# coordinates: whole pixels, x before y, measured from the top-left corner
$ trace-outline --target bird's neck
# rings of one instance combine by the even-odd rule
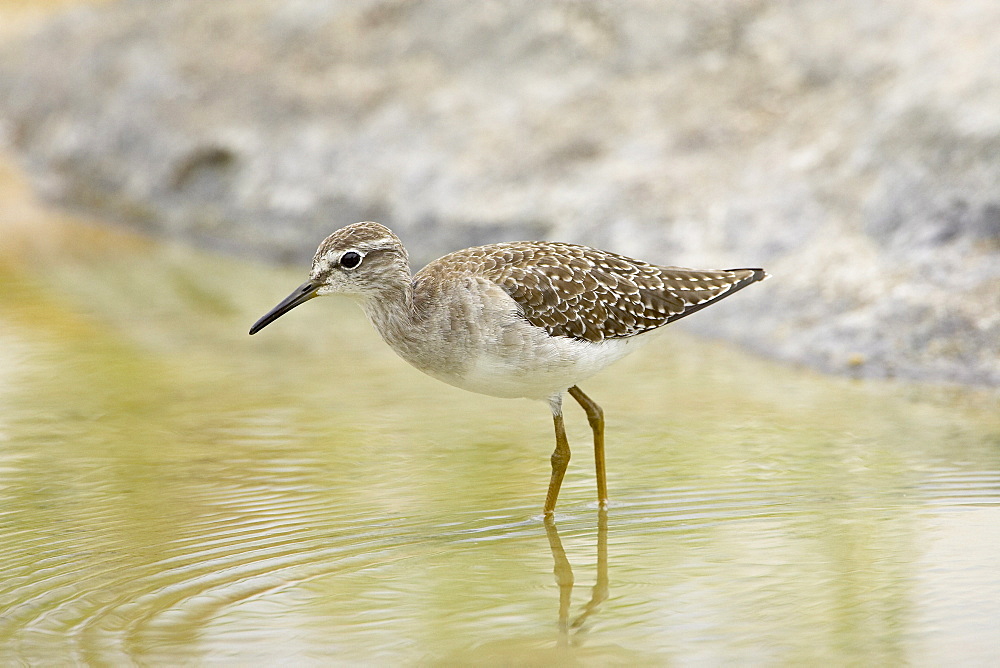
[[[412,283],[401,281],[392,285],[387,285],[377,294],[361,300],[360,304],[371,323],[387,343],[394,348],[409,341],[418,330],[414,306]]]
[[[422,281],[418,284],[409,281],[405,285],[397,283],[386,292],[362,302],[362,306],[373,325],[387,344],[401,357],[415,367],[435,377],[457,373],[455,354],[456,346],[452,345],[451,331],[442,324],[449,322],[450,312],[446,303],[442,302],[435,282]]]

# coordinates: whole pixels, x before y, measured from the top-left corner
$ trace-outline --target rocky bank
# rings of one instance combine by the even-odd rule
[[[256,0],[127,0],[69,12],[0,52],[0,131],[48,198],[158,233],[278,261],[304,262],[329,230],[366,218],[389,224],[409,245],[416,264],[464,245],[514,238],[546,238],[593,244],[656,262],[705,267],[763,265],[774,278],[684,322],[691,329],[740,342],[766,355],[834,372],[999,385],[1000,377],[1000,4],[986,0],[942,4],[933,0],[658,2],[456,2]]]

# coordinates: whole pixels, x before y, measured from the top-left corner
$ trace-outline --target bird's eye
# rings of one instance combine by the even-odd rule
[[[352,251],[348,251],[341,256],[340,261],[341,266],[346,269],[352,269],[358,266],[362,262],[362,257],[359,253]]]

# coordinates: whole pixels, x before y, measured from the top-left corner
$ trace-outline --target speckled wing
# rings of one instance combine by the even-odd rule
[[[711,271],[657,266],[616,254],[587,247],[553,242],[517,242],[470,248],[446,256],[435,262],[490,279],[499,285],[516,301],[526,320],[554,335],[595,342],[611,338],[625,338],[656,328],[693,313],[765,277],[764,270],[751,268]]]

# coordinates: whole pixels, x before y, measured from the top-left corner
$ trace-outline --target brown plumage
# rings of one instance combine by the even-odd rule
[[[567,243],[530,241],[495,244],[464,249],[439,258],[416,275],[414,283],[448,274],[479,275],[499,285],[518,305],[525,318],[551,335],[595,342],[613,338],[626,338],[654,329],[695,312],[765,277],[763,270],[750,268],[705,271],[654,265],[606,251]]]

